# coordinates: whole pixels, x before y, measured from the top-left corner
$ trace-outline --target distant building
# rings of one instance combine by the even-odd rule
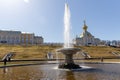
[[[34,36],[34,43],[37,44],[42,44],[44,40],[42,36]]]
[[[6,44],[4,43],[9,44],[20,44],[21,40],[20,42],[21,36],[21,32],[19,31],[4,31],[0,30],[0,43],[2,43]]]
[[[86,24],[84,20],[84,22],[83,30],[82,34],[79,35],[81,36],[76,36],[75,40],[74,38],[74,43],[77,45],[85,45],[83,46],[88,45],[96,45],[100,44],[100,40],[101,41],[99,38],[95,38],[91,33],[87,31],[88,26]]]
[[[34,34],[32,33],[22,33],[21,36],[21,43],[24,44],[34,44]]]
[[[34,33],[23,33],[20,31],[6,31],[0,30],[0,44],[42,44],[44,42],[42,37],[40,36],[35,36]]]

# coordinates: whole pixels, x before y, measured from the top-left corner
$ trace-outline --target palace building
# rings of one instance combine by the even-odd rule
[[[77,37],[73,40],[76,45],[81,45],[85,46],[90,45],[99,45],[101,40],[99,38],[95,38],[91,33],[87,31],[88,27],[86,24],[85,20],[84,22],[83,31],[80,35],[81,36],[75,36]]]
[[[42,44],[43,42],[43,38],[40,36],[36,36],[33,34],[35,33],[23,33],[20,31],[10,31],[0,30],[0,44]],[[37,41],[36,38],[36,37],[37,37]],[[39,38],[38,39],[38,37],[39,37]]]

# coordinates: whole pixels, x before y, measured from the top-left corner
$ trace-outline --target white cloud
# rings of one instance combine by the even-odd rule
[[[24,2],[29,3],[29,0],[24,0]]]

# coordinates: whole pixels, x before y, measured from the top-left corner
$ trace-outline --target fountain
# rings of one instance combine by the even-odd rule
[[[73,59],[73,55],[77,53],[77,52],[81,50],[78,48],[73,48],[73,46],[70,40],[71,40],[70,37],[70,26],[71,28],[70,21],[70,10],[68,5],[66,2],[65,7],[64,20],[64,30],[65,28],[64,33],[64,48],[58,49],[57,52],[60,52],[64,54],[65,56],[65,62],[61,64],[60,63],[58,67],[60,68],[67,69],[75,69],[82,68],[80,66],[74,63]]]
[[[67,4],[65,4],[65,13],[67,13],[67,16],[65,18],[68,24],[64,23],[66,24],[65,29],[65,41],[64,48],[59,49],[56,51],[63,53],[65,56],[65,62],[63,64],[59,64],[59,68],[62,68],[62,71],[61,69],[54,69],[54,67],[56,68],[56,64],[54,64],[54,62],[49,63],[45,61],[31,61],[27,63],[28,62],[20,62],[20,64],[16,62],[11,65],[10,66],[11,62],[9,65],[4,66],[3,67],[1,63],[0,70],[0,80],[82,80],[80,79],[85,80],[119,80],[120,78],[120,63],[119,59],[116,59],[114,60],[116,61],[118,60],[118,62],[97,62],[97,63],[95,62],[97,61],[88,63],[90,62],[85,63],[85,67],[84,64],[82,64],[80,66],[74,63],[73,59],[73,55],[81,49],[77,48],[73,48],[73,46],[70,41],[70,34],[66,34],[69,33],[70,33],[70,13],[69,8]],[[71,70],[72,68],[74,70]],[[113,59],[112,61],[114,61]],[[70,70],[68,70],[69,68]]]
[[[75,69],[82,68],[80,66],[74,63],[73,59],[73,55],[79,51],[81,50],[78,48],[61,48],[63,49],[58,49],[57,52],[62,52],[65,56],[65,62],[61,64],[59,64],[58,68],[69,69]]]

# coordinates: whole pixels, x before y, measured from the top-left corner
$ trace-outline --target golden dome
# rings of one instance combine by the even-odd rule
[[[86,31],[87,31],[87,27],[88,28],[85,21],[84,22],[83,30]]]

